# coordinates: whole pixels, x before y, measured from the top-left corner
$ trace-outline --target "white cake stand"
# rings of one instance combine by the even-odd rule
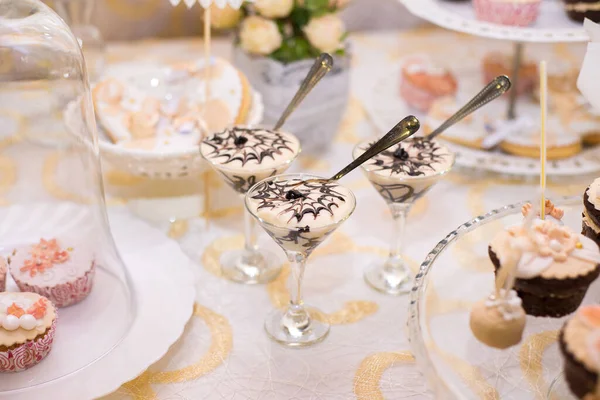
[[[562,43],[587,42],[589,37],[581,24],[569,19],[563,8],[562,0],[541,0],[539,17],[531,27],[520,27],[495,24],[477,20],[474,11],[472,1],[460,2],[453,2],[441,0],[399,0],[411,13],[432,23],[445,28],[464,33],[487,38],[506,40],[514,42],[514,51],[512,75],[513,86],[517,86],[523,53],[524,43]],[[511,90],[507,115],[508,119],[516,119],[515,111],[517,91]]]

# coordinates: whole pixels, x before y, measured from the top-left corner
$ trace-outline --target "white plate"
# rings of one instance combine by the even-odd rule
[[[151,151],[136,149],[128,149],[113,143],[104,132],[100,124],[98,124],[99,142],[102,157],[119,169],[135,175],[156,178],[181,178],[201,172],[205,167],[204,162],[200,154],[199,146],[192,146],[185,150]],[[126,63],[113,66],[106,71],[105,75],[116,77],[124,76],[131,77],[146,71],[155,71],[157,66],[144,63]],[[245,125],[252,126],[258,125],[263,121],[264,107],[261,94],[251,88],[252,96],[252,104]]]
[[[108,394],[116,390],[124,383],[136,377],[164,355],[181,334],[192,313],[195,299],[195,287],[191,261],[175,242],[165,237],[163,233],[130,215],[124,208],[110,211],[110,222],[115,242],[133,283],[131,291],[134,295],[133,312],[128,315],[133,319],[123,339],[105,355],[93,363],[63,377],[16,391],[0,393],[0,399],[29,400],[44,398],[49,399],[77,400],[95,398]],[[76,346],[83,338],[81,331],[90,332],[85,325],[91,322],[76,312],[90,309],[89,303],[102,296],[102,285],[113,282],[104,278],[101,269],[96,278],[94,289],[88,298],[78,305],[59,310],[59,322],[53,348],[49,356],[38,365],[21,373],[0,375],[0,388],[3,380],[10,380],[13,387],[15,378],[27,382],[44,381],[46,377],[54,377],[57,373],[52,369],[61,368],[78,360],[93,357],[85,353],[94,352],[94,338],[85,337],[85,345]],[[100,342],[110,327],[104,326],[93,330]],[[20,211],[16,205],[10,214],[14,217]],[[79,206],[71,206],[77,216]],[[72,351],[77,346],[77,352]]]
[[[391,67],[389,71],[381,75],[365,97],[364,107],[379,132],[386,132],[397,123],[400,115],[415,114],[423,123],[427,120],[426,114],[418,112],[406,104],[399,94],[401,78],[400,70],[402,61],[398,65]],[[445,141],[449,148],[456,153],[456,165],[461,167],[475,169],[488,172],[525,177],[531,177],[539,175],[540,167],[539,159],[514,156],[498,151],[489,151],[474,149]],[[576,176],[600,172],[600,146],[584,151],[570,158],[548,162],[547,167],[547,175],[553,177]],[[483,80],[479,78],[481,74],[480,70],[475,71],[473,65],[469,66],[469,59],[464,59],[464,65],[458,65],[451,69],[458,75],[459,87],[459,97],[468,99],[475,95],[483,86]],[[503,117],[504,109],[500,99],[484,107],[493,107],[498,109],[499,117]],[[539,115],[530,115],[534,121],[538,121]],[[527,110],[535,107],[526,107]]]
[[[474,11],[472,1],[455,2],[440,0],[399,0],[413,14],[437,25],[449,29],[483,37],[524,42],[550,43],[557,42],[584,42],[590,40],[581,23],[570,20],[564,10],[562,0],[541,0],[540,14],[536,22],[530,27],[520,27],[500,25],[477,20]]]

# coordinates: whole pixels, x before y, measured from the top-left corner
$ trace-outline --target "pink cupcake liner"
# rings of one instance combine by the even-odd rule
[[[34,366],[43,360],[50,352],[54,339],[56,323],[56,317],[52,324],[43,337],[29,341],[10,350],[0,352],[0,372],[17,372],[25,370]]]
[[[533,23],[538,17],[541,0],[529,2],[518,2],[491,0],[473,0],[476,15],[479,20],[503,25],[522,26],[527,26]]]
[[[92,289],[95,272],[95,262],[93,262],[91,268],[81,277],[72,282],[69,282],[49,287],[43,287],[33,286],[15,279],[15,281],[20,290],[24,292],[34,292],[49,299],[56,307],[60,308],[75,304],[83,300],[88,296]]]

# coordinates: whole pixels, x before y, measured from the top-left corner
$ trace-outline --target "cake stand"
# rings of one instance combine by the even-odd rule
[[[527,324],[522,343],[506,350],[491,349],[477,341],[469,329],[469,314],[472,304],[490,294],[494,285],[493,266],[487,255],[488,243],[502,228],[522,222],[521,203],[504,207],[465,223],[453,231],[430,252],[421,266],[411,293],[408,324],[411,346],[421,370],[427,378],[431,388],[440,399],[476,399],[483,398],[520,399],[533,399],[546,398],[549,393],[564,392],[562,383],[552,384],[562,376],[562,361],[557,342],[557,334],[567,317],[559,319],[527,317]],[[581,228],[582,197],[562,198],[554,203],[565,211],[564,224],[578,232]],[[600,282],[595,282],[589,289],[583,303],[597,303],[600,298]]]

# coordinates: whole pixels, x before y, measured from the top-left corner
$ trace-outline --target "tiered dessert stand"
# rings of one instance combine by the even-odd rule
[[[527,44],[576,43],[587,42],[589,38],[582,24],[570,20],[565,13],[561,0],[546,0],[541,2],[539,19],[530,27],[503,26],[477,20],[471,1],[456,2],[441,0],[398,0],[413,14],[438,26],[455,31],[485,38],[509,41],[514,44],[514,63],[511,78],[515,87],[519,78],[518,73],[524,49]],[[463,167],[484,169],[489,172],[523,176],[537,176],[539,169],[537,160],[519,157],[482,150],[475,150],[460,146],[452,146],[458,148],[457,165]],[[548,165],[548,173],[550,177],[590,174],[600,171],[600,160],[597,149],[584,151],[576,156],[567,159],[554,161]],[[516,91],[511,91],[512,95],[508,102],[506,119],[514,119],[518,117]],[[370,110],[376,126],[389,124],[384,110]]]

